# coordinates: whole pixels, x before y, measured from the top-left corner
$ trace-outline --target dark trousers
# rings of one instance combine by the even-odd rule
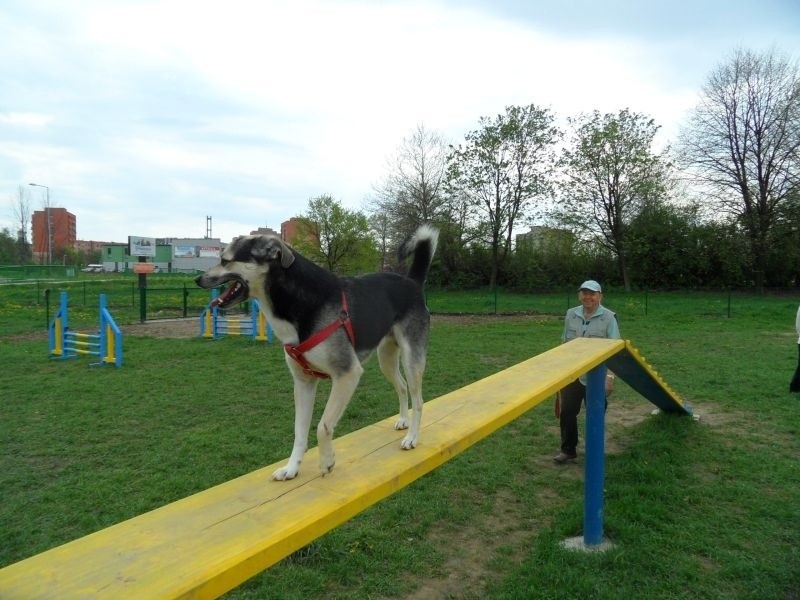
[[[586,396],[586,388],[577,378],[560,391],[560,411],[561,451],[570,455],[575,455],[578,442],[578,425],[577,418]]]
[[[790,392],[800,392],[800,344],[798,344],[798,364],[796,370],[792,379],[790,382]]]

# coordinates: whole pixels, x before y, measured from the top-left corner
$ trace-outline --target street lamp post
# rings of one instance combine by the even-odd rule
[[[50,211],[49,186],[47,186],[34,183],[29,183],[30,186],[46,188],[46,200],[45,207],[47,230],[47,264],[50,265],[52,261],[52,229]]]

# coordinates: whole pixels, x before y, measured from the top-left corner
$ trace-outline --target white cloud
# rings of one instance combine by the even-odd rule
[[[12,112],[0,113],[0,124],[9,125],[24,128],[30,128],[41,129],[53,121],[52,116],[38,113]]]
[[[123,240],[126,235],[187,236],[204,232],[206,215],[214,216],[214,233],[226,239],[265,224],[277,229],[281,221],[305,210],[309,198],[326,192],[356,208],[385,172],[386,160],[417,124],[442,131],[456,143],[484,117],[502,113],[506,106],[532,103],[552,109],[560,118],[593,110],[613,113],[625,107],[655,117],[665,142],[674,136],[686,110],[692,106],[704,77],[739,35],[730,17],[720,30],[685,25],[678,5],[669,11],[676,19],[648,18],[650,9],[640,8],[630,21],[597,17],[620,9],[587,2],[579,14],[557,2],[547,3],[416,1],[235,0],[228,3],[182,0],[144,1],[94,0],[72,3],[49,0],[29,4],[10,0],[0,27],[0,76],[5,96],[0,101],[0,193],[32,180],[50,186],[53,198],[77,215],[80,237]],[[755,18],[739,4],[728,11],[751,21]],[[697,3],[692,3],[692,23],[697,23]],[[796,35],[789,52],[800,48]]]

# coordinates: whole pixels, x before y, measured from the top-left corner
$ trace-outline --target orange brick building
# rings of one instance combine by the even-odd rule
[[[304,218],[300,217],[293,217],[281,224],[281,239],[290,244],[295,243],[302,236]],[[318,244],[319,242],[313,234],[306,233],[304,237],[309,238],[303,241],[314,241]]]
[[[50,207],[49,209],[34,211],[32,217],[32,242],[34,259],[41,263],[52,262],[53,258],[66,248],[73,248],[76,241],[76,216],[63,208]],[[48,214],[49,216],[49,229],[48,226]]]

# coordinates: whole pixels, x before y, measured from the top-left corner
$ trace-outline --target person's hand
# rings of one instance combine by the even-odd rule
[[[605,393],[607,397],[613,392],[614,388],[614,384],[615,378],[614,374],[608,373],[605,380]]]

